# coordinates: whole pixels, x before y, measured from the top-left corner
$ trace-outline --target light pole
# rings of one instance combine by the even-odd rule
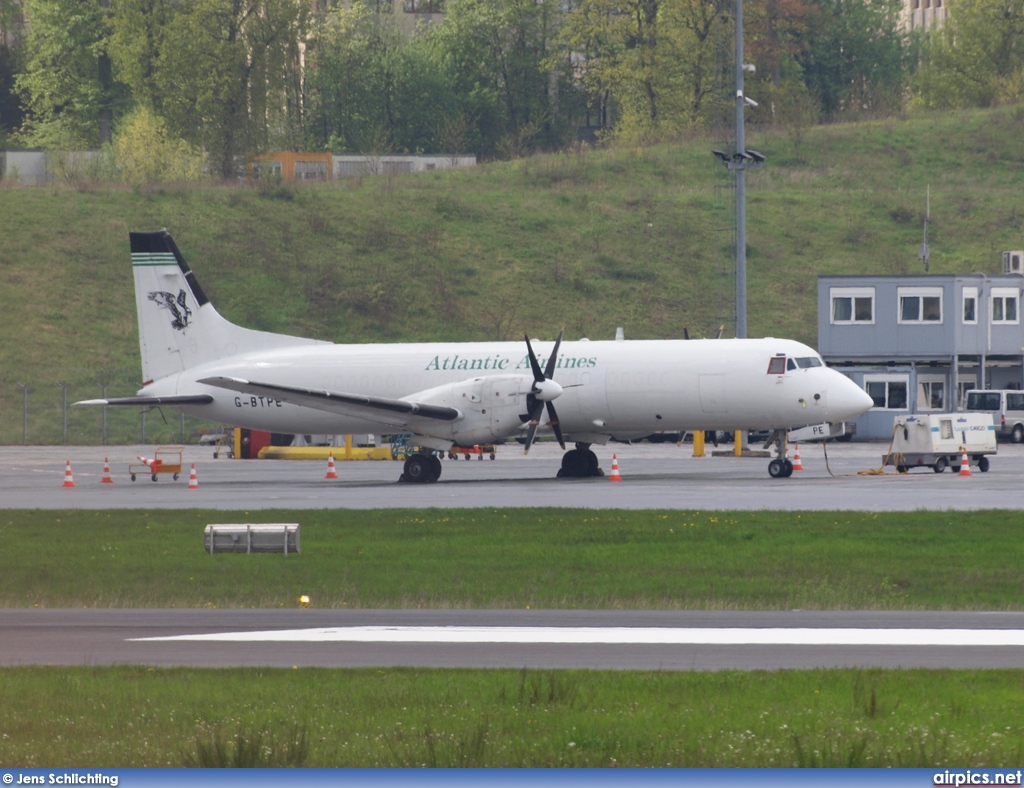
[[[747,338],[747,301],[745,173],[747,169],[763,169],[765,157],[761,153],[745,148],[744,111],[746,105],[756,107],[757,103],[744,95],[744,71],[755,72],[754,64],[744,64],[743,29],[743,13],[742,0],[736,0],[736,70],[735,151],[731,156],[719,150],[712,151],[736,176],[736,338]],[[746,435],[744,431],[736,430],[736,455],[742,454],[746,449]]]
[[[746,257],[745,173],[747,169],[763,169],[765,157],[757,151],[747,149],[745,144],[744,115],[745,106],[757,107],[757,103],[744,95],[744,71],[755,72],[754,64],[744,64],[742,0],[736,0],[736,72],[735,109],[736,138],[735,151],[731,156],[719,150],[713,152],[728,168],[736,173],[736,338],[747,338]]]

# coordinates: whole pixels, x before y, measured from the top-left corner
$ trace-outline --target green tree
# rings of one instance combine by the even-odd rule
[[[919,99],[926,107],[938,109],[957,107],[983,107],[1003,103],[1017,103],[1024,100],[1024,0],[951,0],[947,19],[943,28],[928,33],[917,84]]]
[[[308,110],[306,119],[310,137],[316,146],[339,151],[380,154],[395,151],[415,152],[435,150],[436,130],[452,109],[451,90],[439,72],[428,38],[422,34],[409,38],[398,30],[391,15],[378,13],[363,4],[354,4],[350,7],[328,14],[315,29],[307,83]]]
[[[136,100],[153,108],[166,122],[170,133],[209,152],[214,169],[226,179],[237,173],[243,157],[273,144],[292,143],[300,136],[302,127],[299,67],[300,45],[306,34],[305,4],[282,0],[118,0],[113,22],[113,58],[118,76],[131,86]]]
[[[561,88],[571,84],[571,64],[568,57],[554,57],[555,40],[563,20],[562,3],[558,0],[450,0],[444,23],[430,32],[438,64],[454,93],[458,115],[470,120],[473,147],[485,154],[503,150],[507,155],[536,147],[560,147],[571,131],[583,106],[579,95]]]
[[[22,125],[23,115],[20,99],[15,86],[16,75],[22,70],[24,47],[20,39],[23,31],[22,26],[21,7],[12,0],[0,0],[0,146],[6,147],[7,139]]]
[[[110,79],[105,69],[108,34],[103,0],[25,0],[24,13],[29,26],[24,49],[26,53],[24,70],[17,76],[16,85],[24,99],[25,112],[24,141],[28,144],[48,148],[85,148],[97,146],[100,142],[101,112],[107,113],[124,93]]]
[[[721,79],[722,53],[728,46],[730,12],[721,0],[634,0],[625,3],[614,0],[581,0],[569,13],[559,41],[572,56],[578,84],[586,91],[592,105],[610,94],[615,105],[614,119],[617,134],[635,137],[665,137],[707,121],[709,101]]]
[[[165,122],[144,104],[120,120],[109,152],[113,159],[114,168],[118,178],[124,182],[135,185],[181,181],[190,182],[201,180],[206,172],[205,156],[200,149],[170,135]]]
[[[804,45],[797,59],[803,70],[805,83],[810,93],[819,99],[823,113],[828,119],[851,118],[888,113],[900,107],[913,60],[911,47],[900,27],[901,0],[812,0],[818,11],[811,20]]]

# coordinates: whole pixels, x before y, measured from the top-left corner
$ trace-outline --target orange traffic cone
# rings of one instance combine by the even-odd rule
[[[794,471],[803,471],[804,469],[801,461],[798,444],[794,444],[794,456],[792,462]]]
[[[617,455],[613,454],[612,466],[611,470],[611,474],[607,477],[609,481],[617,482],[623,480],[619,473],[619,470],[617,460]]]
[[[963,451],[960,469],[958,476],[973,476],[969,468],[969,460],[967,455],[966,448],[964,448]]]
[[[106,484],[112,484],[113,482],[110,471],[108,458],[105,458],[104,468],[103,475],[101,479],[101,483]]]
[[[191,465],[190,479],[189,477],[188,489],[194,490],[199,488],[196,471],[195,465],[193,462]]]
[[[67,488],[72,488],[76,487],[75,483],[74,483],[71,469],[70,460],[68,460],[66,465],[66,469],[65,473],[64,480],[62,487]]]
[[[324,478],[327,479],[334,479],[338,478],[335,467],[335,462],[333,457],[333,453],[329,453],[328,468],[327,473]]]

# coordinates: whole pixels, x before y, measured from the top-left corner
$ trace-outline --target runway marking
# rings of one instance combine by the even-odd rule
[[[569,644],[747,645],[938,646],[1024,646],[1024,630],[1002,629],[944,629],[758,628],[571,627],[356,626],[281,630],[212,633],[129,639],[147,642],[185,641],[249,642],[327,642],[468,644],[475,643]]]

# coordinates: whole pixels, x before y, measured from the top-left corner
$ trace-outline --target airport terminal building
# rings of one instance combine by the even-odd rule
[[[892,434],[894,415],[951,412],[959,409],[966,391],[975,388],[1024,389],[1024,332],[1021,320],[1021,296],[1024,291],[1024,252],[1004,252],[1004,275],[987,275],[821,276],[818,280],[818,349],[826,363],[849,376],[872,396],[876,405],[857,420],[857,439],[888,439]]]

